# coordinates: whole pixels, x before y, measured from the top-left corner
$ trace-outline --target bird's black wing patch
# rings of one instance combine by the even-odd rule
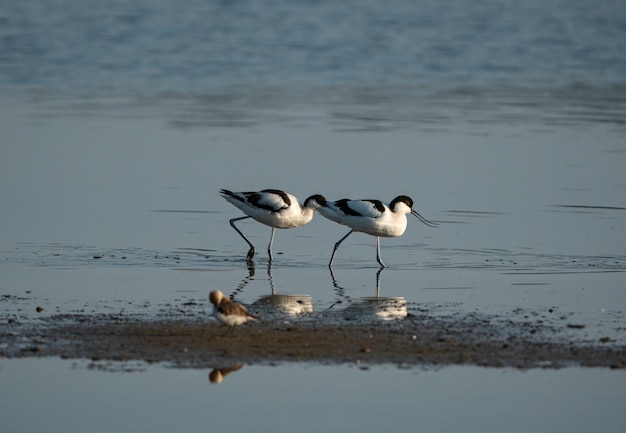
[[[273,189],[266,189],[261,192],[263,192],[275,194],[281,197],[281,198],[284,202],[287,208],[291,205],[291,201],[288,195],[288,194],[281,190]]]
[[[358,217],[363,215],[362,214],[351,208],[348,203],[351,200],[347,199],[342,199],[334,202],[334,203],[340,210],[340,211],[346,215],[350,216],[354,216]]]
[[[374,206],[381,214],[385,212],[385,207],[381,201],[372,199],[368,199],[366,200],[362,200],[364,201],[372,203]]]
[[[250,204],[260,209],[264,209],[274,213],[288,208],[291,201],[284,191],[276,190],[269,190],[264,190],[259,193],[255,192],[250,194],[247,199]]]

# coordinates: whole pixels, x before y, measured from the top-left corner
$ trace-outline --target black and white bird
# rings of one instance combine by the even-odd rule
[[[213,314],[219,321],[229,327],[225,335],[227,335],[233,332],[235,326],[243,324],[250,320],[254,321],[258,320],[258,317],[252,314],[243,306],[229,299],[219,290],[212,290],[209,295],[209,301],[214,305]]]
[[[294,228],[304,226],[312,220],[315,211],[327,201],[320,194],[309,196],[302,205],[294,195],[278,189],[266,189],[256,192],[233,192],[222,188],[219,193],[229,202],[244,212],[247,216],[231,219],[230,224],[248,244],[250,248],[247,254],[247,259],[252,259],[255,254],[255,247],[249,239],[236,227],[235,222],[249,218],[253,219],[272,228],[270,240],[267,250],[271,262],[272,258],[272,244],[276,228],[283,229]]]
[[[335,244],[329,264],[331,268],[338,246],[351,234],[356,231],[376,236],[377,260],[381,267],[385,267],[380,255],[380,237],[399,237],[405,232],[407,224],[406,214],[411,213],[428,226],[435,227],[436,224],[426,219],[413,209],[413,201],[410,197],[402,195],[395,198],[389,203],[385,203],[378,200],[357,200],[343,199],[332,202],[325,202],[318,210],[324,217],[341,224],[348,226],[351,230]]]

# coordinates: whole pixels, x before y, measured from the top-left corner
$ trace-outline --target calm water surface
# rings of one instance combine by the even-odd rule
[[[87,361],[0,360],[0,393],[3,403],[0,409],[5,427],[14,433],[38,430],[71,432],[124,430],[161,432],[217,429],[223,431],[259,430],[281,432],[292,431],[315,432],[330,428],[345,431],[375,432],[391,428],[398,431],[502,432],[550,431],[585,432],[599,428],[604,432],[621,432],[625,419],[623,406],[626,375],[622,372],[603,370],[517,371],[450,367],[439,370],[401,370],[384,368],[283,366],[279,367],[256,367],[244,366],[224,377],[219,384],[211,383],[209,377],[217,377],[212,368],[182,371],[153,366],[142,372],[110,373],[105,365],[90,365]],[[120,369],[142,369],[146,366],[127,364]]]

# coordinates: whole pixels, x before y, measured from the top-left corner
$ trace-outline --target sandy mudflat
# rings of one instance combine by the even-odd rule
[[[461,364],[497,367],[536,368],[559,368],[569,366],[624,368],[626,364],[626,347],[613,345],[609,339],[600,339],[597,343],[570,341],[551,338],[555,331],[549,326],[533,323],[516,323],[470,316],[459,319],[423,317],[412,315],[401,321],[364,323],[264,322],[240,326],[232,335],[224,336],[225,328],[202,319],[168,319],[148,320],[120,315],[60,315],[50,317],[36,325],[5,322],[0,328],[0,354],[5,357],[58,356],[65,358],[123,361],[165,362],[178,367],[200,368],[231,363],[264,364],[270,363],[307,362],[326,364],[392,364],[400,366],[436,366]]]

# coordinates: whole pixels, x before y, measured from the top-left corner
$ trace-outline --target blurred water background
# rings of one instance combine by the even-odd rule
[[[365,106],[370,100],[355,101],[358,96],[406,101],[411,97],[445,96],[468,101],[478,98],[533,100],[562,99],[563,105],[586,101],[600,109],[605,105],[623,108],[626,42],[624,36],[626,7],[620,0],[532,0],[522,3],[511,0],[468,0],[422,1],[399,0],[389,4],[379,1],[253,1],[151,0],[115,1],[30,0],[22,2],[4,2],[0,7],[0,83],[3,88],[77,96],[85,95],[139,97],[254,93],[273,104],[287,96],[290,103],[324,99],[344,99]]]

